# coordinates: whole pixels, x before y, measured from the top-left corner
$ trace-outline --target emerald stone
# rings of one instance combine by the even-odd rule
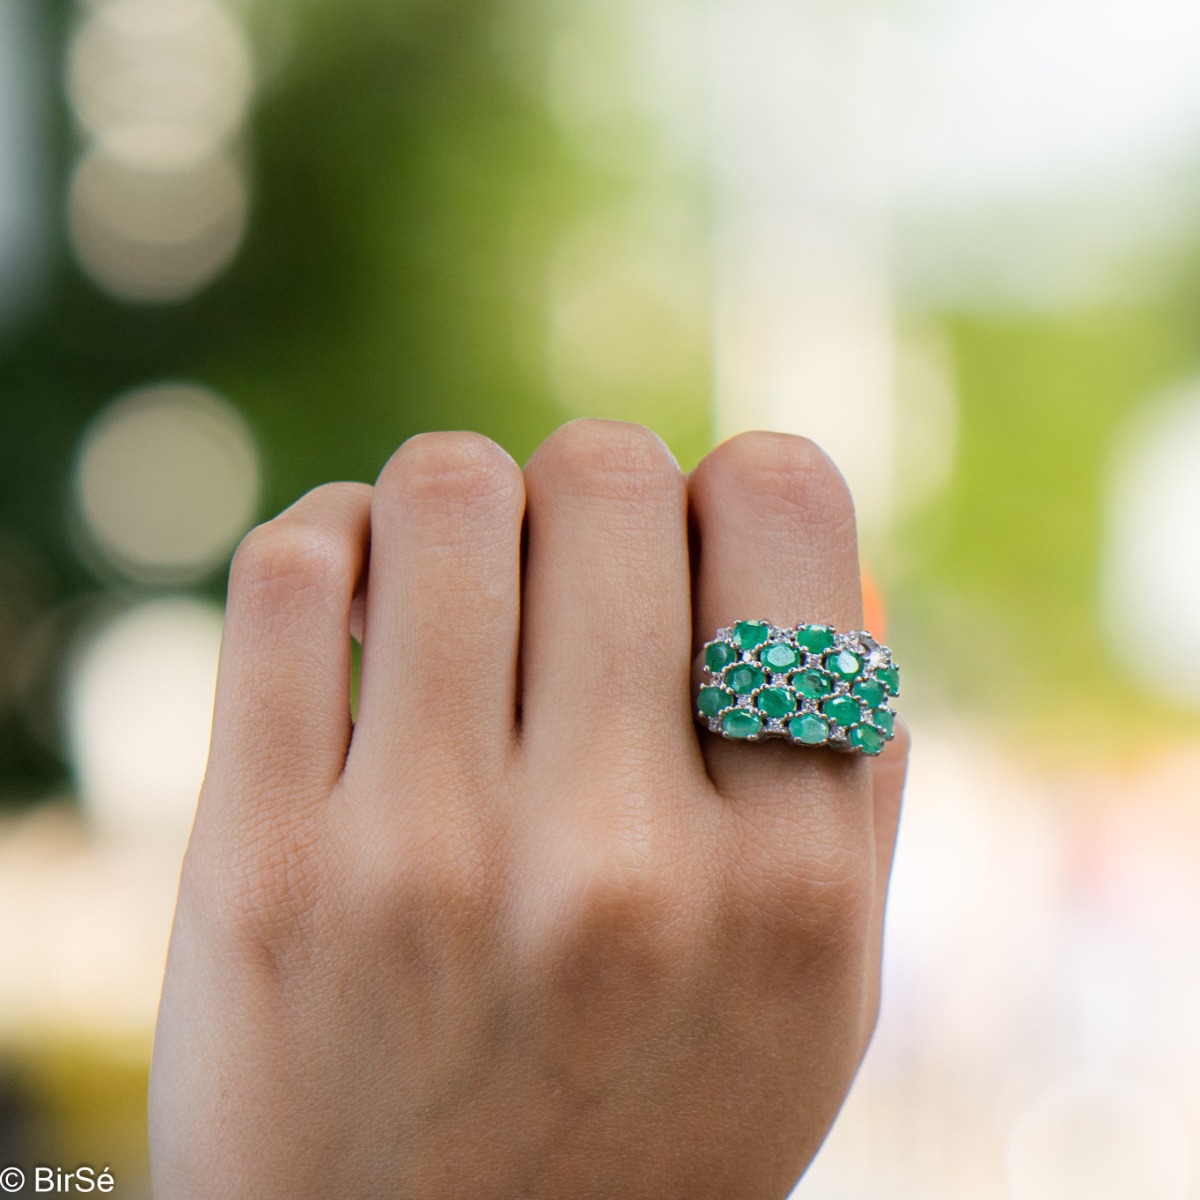
[[[853,694],[871,708],[877,707],[884,702],[886,695],[883,684],[875,680],[867,679],[858,681],[852,688]]]
[[[848,727],[855,724],[862,719],[862,711],[860,705],[855,699],[843,695],[834,698],[826,702],[822,710],[830,720],[843,727]]]
[[[823,671],[818,669],[812,669],[793,675],[791,682],[797,694],[806,699],[821,699],[830,694],[833,689],[832,679]]]
[[[752,651],[768,640],[770,635],[770,630],[768,625],[762,622],[750,621],[745,621],[740,623],[734,628],[733,637],[736,644],[742,651]]]
[[[796,649],[788,644],[777,643],[768,646],[760,653],[759,658],[761,663],[774,673],[784,673],[790,671],[799,664],[800,656]]]
[[[700,690],[697,701],[698,711],[705,716],[715,716],[735,703],[735,696],[721,688],[715,687],[705,687]]]
[[[791,692],[785,688],[773,687],[764,689],[757,695],[757,708],[769,718],[781,718],[796,710],[796,704],[795,699]]]
[[[895,714],[890,710],[885,708],[878,708],[870,714],[870,721],[888,738],[894,737]]]
[[[862,670],[862,661],[858,656],[847,650],[842,651],[828,656],[825,661],[825,666],[828,671],[842,679],[848,681],[855,679]]]
[[[799,646],[815,654],[821,654],[833,647],[836,640],[832,629],[826,626],[818,625],[809,625],[798,628],[796,635],[796,641]]]
[[[739,695],[748,695],[764,684],[764,674],[760,667],[751,663],[739,663],[727,669],[725,679],[726,685]]]
[[[727,666],[738,658],[736,649],[724,642],[714,642],[707,646],[705,653],[705,663],[709,670],[718,674]]]
[[[734,709],[726,714],[723,720],[722,727],[725,734],[734,738],[749,738],[758,733],[762,727],[762,719],[753,713],[740,709]]]
[[[898,668],[893,666],[878,668],[875,672],[875,677],[885,685],[893,695],[898,695],[900,688],[900,678]]]
[[[820,745],[828,740],[830,730],[828,723],[816,714],[810,713],[794,719],[788,723],[788,728],[791,735],[796,741],[811,745]]]
[[[850,734],[850,741],[851,745],[861,750],[864,754],[872,756],[877,755],[881,752],[884,742],[882,735],[870,725],[860,725],[852,730]]]

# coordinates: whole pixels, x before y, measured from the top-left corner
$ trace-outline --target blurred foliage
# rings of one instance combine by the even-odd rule
[[[392,449],[415,431],[463,427],[485,432],[523,460],[562,418],[551,393],[546,363],[546,271],[556,244],[579,214],[628,186],[611,173],[581,163],[553,121],[545,96],[546,18],[532,6],[489,0],[361,1],[352,8],[317,1],[286,5],[274,0],[246,13],[267,74],[246,148],[254,186],[252,226],[240,256],[219,281],[185,304],[141,305],[110,300],[82,276],[63,244],[42,307],[0,346],[0,533],[37,563],[46,607],[97,587],[70,547],[70,481],[75,450],[83,427],[114,395],[147,382],[176,379],[200,382],[235,401],[257,434],[266,469],[265,517],[330,478],[373,479]],[[9,718],[0,740],[0,792],[35,795],[61,777],[63,765]],[[79,147],[62,101],[53,111],[52,176],[61,197]],[[50,25],[42,73],[48,89],[58,81],[72,6],[61,3],[43,13]],[[707,436],[707,394],[697,394],[691,412],[693,458]],[[207,588],[216,597],[224,591],[219,574]]]
[[[1118,448],[1114,436],[1131,415],[1150,399],[1200,371],[1200,341],[1188,282],[1143,305],[1024,315],[948,315],[943,318],[951,342],[960,401],[956,470],[947,490],[902,529],[892,561],[892,597],[904,641],[922,659],[955,711],[988,711],[1053,731],[1056,754],[1073,743],[1082,754],[1094,752],[1095,732],[1120,709],[1122,737],[1130,740],[1189,720],[1173,705],[1146,695],[1129,704],[1131,688],[1098,607],[1110,473]]]
[[[42,612],[114,586],[89,574],[72,547],[69,481],[81,430],[114,395],[149,382],[180,378],[212,387],[238,404],[258,436],[266,471],[264,518],[329,478],[372,479],[396,444],[421,429],[468,427],[488,433],[522,460],[568,412],[555,392],[547,310],[555,252],[580,222],[657,186],[653,138],[630,128],[630,170],[582,152],[554,116],[547,83],[556,10],[545,0],[359,0],[350,8],[333,0],[259,0],[242,5],[264,76],[245,150],[254,182],[250,235],[232,268],[193,301],[170,305],[131,305],[107,298],[80,274],[63,243],[40,306],[0,343],[0,544],[7,562],[20,561]],[[893,639],[952,704],[1084,724],[1106,717],[1126,683],[1100,629],[1096,601],[1103,531],[1103,488],[1115,429],[1147,397],[1197,371],[1196,280],[1182,270],[1179,290],[1119,306],[1018,316],[929,314],[946,331],[954,362],[961,428],[954,476],[948,488],[908,520],[873,564],[893,607]],[[665,392],[657,379],[595,410],[658,424],[686,468],[697,460],[710,438],[707,347]],[[59,0],[43,7],[42,81],[54,97],[48,133],[54,203],[60,204],[79,147],[58,83],[74,6]],[[39,796],[64,782],[66,765],[11,712],[0,712],[0,800]],[[0,656],[17,637],[0,612]],[[219,599],[224,581],[218,570],[203,589]],[[1148,723],[1162,715],[1153,701],[1137,710]]]
[[[116,1180],[115,1197],[150,1196],[145,1109],[149,1056],[143,1041],[133,1044],[65,1040],[20,1048],[8,1047],[0,1061],[0,1161],[23,1164],[28,1178],[35,1164],[59,1166],[66,1171],[87,1164],[97,1171],[109,1168]],[[34,1194],[33,1180],[20,1195]]]

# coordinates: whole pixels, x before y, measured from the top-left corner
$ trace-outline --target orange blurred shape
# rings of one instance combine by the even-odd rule
[[[861,571],[864,619],[864,628],[880,642],[886,641],[886,609],[883,595],[870,571],[864,564]]]

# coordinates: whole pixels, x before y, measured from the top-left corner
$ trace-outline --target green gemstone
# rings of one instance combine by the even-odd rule
[[[700,690],[697,701],[698,712],[705,716],[715,716],[735,703],[735,696],[721,688],[715,687],[705,687]]]
[[[867,679],[858,681],[852,688],[853,694],[870,707],[874,708],[884,703],[886,696],[883,684],[876,680]]]
[[[822,710],[830,720],[843,727],[848,727],[857,723],[862,719],[862,711],[858,702],[849,696],[839,696],[826,702]]]
[[[862,670],[862,661],[858,656],[847,650],[826,657],[825,666],[828,671],[842,679],[848,681],[855,679]]]
[[[830,732],[828,723],[816,714],[810,713],[794,719],[788,723],[788,728],[791,735],[796,741],[809,745],[820,745],[827,741]]]
[[[728,687],[739,695],[748,695],[764,684],[764,674],[760,667],[751,663],[739,663],[727,669],[725,676],[725,681]]]
[[[772,687],[764,689],[758,694],[757,703],[759,710],[767,716],[773,718],[781,718],[796,710],[796,704],[795,699],[791,692],[785,688]]]
[[[792,677],[791,683],[798,695],[807,699],[821,699],[830,694],[833,689],[832,679],[823,671],[818,669],[812,669],[797,674]]]
[[[720,673],[724,668],[737,659],[737,651],[727,643],[721,642],[714,642],[707,646],[705,652],[705,663],[709,670],[715,673]]]
[[[871,756],[878,755],[883,748],[884,740],[881,734],[870,725],[860,725],[852,730],[850,734],[850,744],[859,749],[865,754]]]
[[[898,695],[900,688],[900,678],[898,669],[894,665],[876,669],[875,677],[886,686],[893,695]]]
[[[734,738],[749,738],[758,733],[762,727],[762,719],[753,713],[740,709],[735,709],[725,714],[723,720],[722,727],[725,734]]]
[[[815,625],[809,625],[798,628],[796,635],[796,641],[799,646],[815,654],[821,654],[833,647],[835,640],[833,630],[827,626]]]
[[[891,710],[884,708],[878,708],[870,714],[870,721],[889,739],[894,736],[895,715]]]
[[[783,673],[791,670],[799,664],[799,655],[795,648],[786,644],[777,643],[766,647],[759,655],[760,662],[774,673]]]
[[[754,650],[768,640],[770,633],[769,626],[763,622],[745,621],[738,624],[733,631],[733,638],[738,647],[743,651]]]

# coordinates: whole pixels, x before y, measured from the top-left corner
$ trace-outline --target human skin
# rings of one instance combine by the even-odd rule
[[[421,434],[400,446],[374,485],[323,486],[248,535],[233,560],[209,764],[182,873],[151,1072],[150,1137],[156,1199],[783,1200],[813,1158],[844,1098],[876,1023],[883,913],[906,762],[905,730],[878,760],[779,743],[726,743],[692,721],[692,659],[716,628],[742,618],[861,627],[861,596],[852,500],[834,465],[807,439],[749,433],[720,445],[686,478],[656,435],[637,425],[585,420],[562,426],[521,470],[497,445],[474,433]],[[350,631],[364,647],[358,721],[350,718]]]

